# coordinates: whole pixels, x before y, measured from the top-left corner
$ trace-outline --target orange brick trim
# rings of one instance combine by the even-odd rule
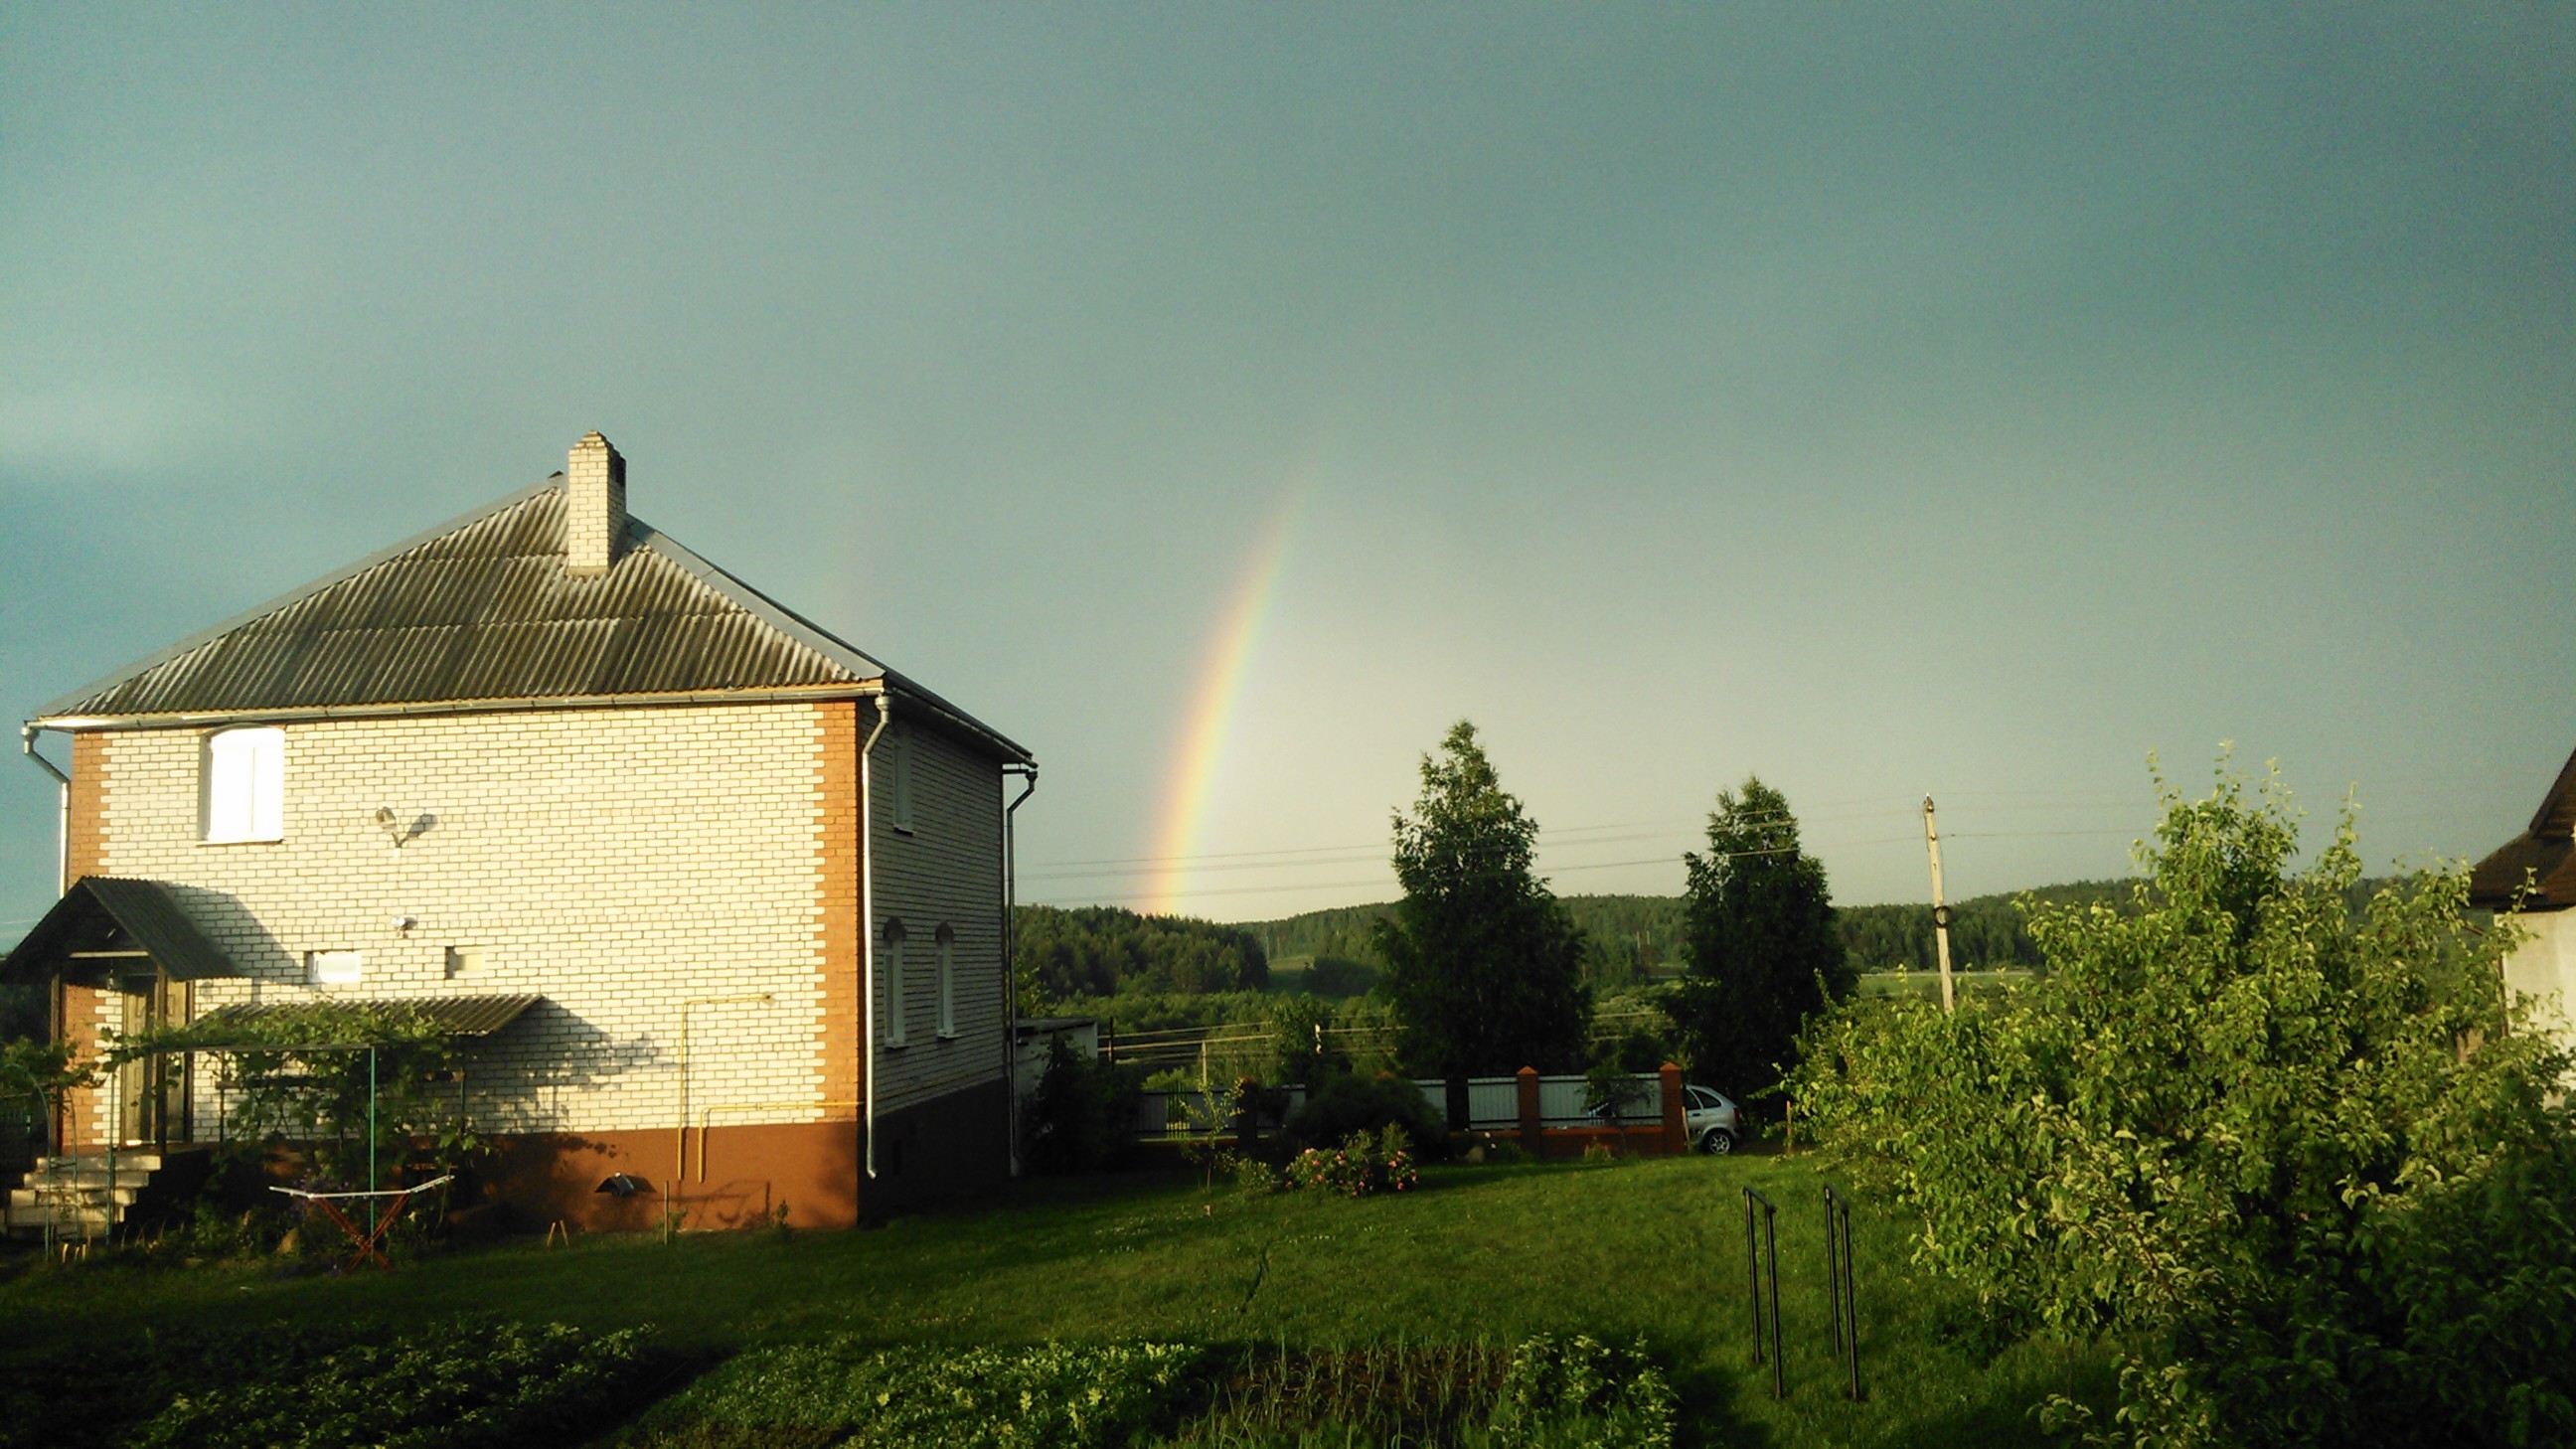
[[[65,873],[68,882],[106,873],[105,814],[109,737],[100,733],[82,733],[72,736],[72,775],[65,828]],[[75,1060],[90,1060],[96,1054],[102,993],[92,988],[56,983],[53,1008],[59,1040],[72,1047]],[[56,1104],[56,1129],[64,1146],[73,1150],[103,1146],[95,1117],[106,1094],[100,1089],[79,1089],[64,1094],[64,1099]]]
[[[1678,1155],[1687,1149],[1686,1106],[1682,1068],[1676,1063],[1667,1062],[1659,1068],[1663,1152],[1667,1155]]]
[[[820,726],[816,767],[820,786],[816,813],[817,853],[820,869],[817,911],[822,972],[820,1045],[824,1078],[823,1101],[856,1101],[862,1094],[860,958],[860,832],[857,703],[836,700],[814,705]],[[829,1109],[828,1120],[854,1120],[854,1109]]]
[[[69,882],[104,873],[105,843],[104,837],[105,771],[108,737],[99,733],[84,733],[73,736],[72,771],[66,839],[66,872]]]

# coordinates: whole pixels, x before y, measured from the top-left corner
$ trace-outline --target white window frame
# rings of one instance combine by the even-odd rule
[[[895,725],[890,732],[888,766],[889,803],[892,828],[901,833],[910,834],[915,830],[913,799],[913,753],[910,733],[903,725]]]
[[[937,1035],[944,1040],[954,1040],[960,1035],[956,1023],[954,965],[955,932],[949,924],[942,923],[934,933],[938,1008]]]
[[[220,730],[205,736],[201,764],[201,839],[207,844],[275,842],[283,839],[284,731],[274,725]]]
[[[313,950],[305,953],[307,983],[310,987],[359,985],[363,978],[363,952],[355,950]]]
[[[496,952],[490,947],[474,945],[450,945],[445,952],[445,974],[448,979],[478,979],[495,974],[497,966]]]
[[[884,1037],[887,1047],[900,1047],[908,1044],[908,1028],[906,1007],[905,950],[908,932],[898,917],[888,922],[883,933],[883,983],[887,1006]]]

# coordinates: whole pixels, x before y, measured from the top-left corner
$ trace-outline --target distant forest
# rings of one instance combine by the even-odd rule
[[[1577,895],[1560,898],[1592,943],[1587,975],[1615,983],[1677,974],[1682,964],[1682,898],[1632,895]],[[2025,931],[2019,901],[2061,904],[2119,903],[2127,898],[2131,882],[2086,881],[1952,902],[1951,948],[1954,968],[2030,967],[2039,963],[2036,949]],[[1837,914],[1845,944],[1861,970],[1937,969],[1937,955],[1929,903],[1838,907]],[[1370,939],[1370,926],[1390,908],[1382,904],[1315,911],[1278,920],[1243,923],[1272,960],[1345,958],[1374,968],[1381,964]]]
[[[1308,912],[1282,919],[1225,925],[1184,917],[1144,917],[1117,907],[1021,907],[1018,957],[1023,976],[1033,971],[1045,995],[1058,1000],[1139,992],[1182,994],[1291,988],[1333,997],[1361,996],[1374,984],[1384,964],[1371,937],[1371,926],[1392,907],[1374,904]],[[1614,988],[1670,978],[1682,970],[1682,899],[1633,895],[1577,895],[1560,898],[1589,940],[1585,975],[1599,988]],[[2034,968],[2041,964],[2020,904],[2126,906],[2136,881],[2081,881],[1952,902],[1951,952],[1954,969]],[[1838,907],[1837,916],[1846,948],[1861,972],[1938,969],[1931,908],[1928,903]],[[2365,879],[2349,893],[2356,910],[2386,881]]]
[[[1016,968],[1022,978],[1033,976],[1043,994],[1052,999],[1114,995],[1122,991],[1193,994],[1266,990],[1270,984],[1267,956],[1259,939],[1245,928],[1183,917],[1146,917],[1119,907],[1100,906],[1069,909],[1027,905],[1016,912]]]

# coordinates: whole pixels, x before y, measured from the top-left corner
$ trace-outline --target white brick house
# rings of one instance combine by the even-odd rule
[[[1028,751],[625,514],[625,461],[595,432],[575,446],[566,473],[343,570],[47,706],[24,730],[71,737],[63,832],[64,898],[0,971],[54,983],[56,1032],[85,1043],[101,1028],[318,997],[417,1002],[472,1026],[460,1096],[478,1127],[507,1136],[495,1183],[532,1217],[646,1221],[665,1201],[698,1225],[753,1220],[786,1205],[792,1222],[847,1223],[919,1195],[985,1186],[1010,1170],[1006,924],[1010,776],[1036,776]],[[209,1138],[221,1130],[220,1103],[202,1062],[191,1080],[83,1094],[61,1124],[68,1143]],[[623,1204],[592,1189],[619,1171],[654,1184],[656,1204]],[[179,922],[170,945],[136,913]]]

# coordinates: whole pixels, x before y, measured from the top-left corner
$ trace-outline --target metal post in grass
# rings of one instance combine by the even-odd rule
[[[1848,1361],[1848,1396],[1857,1403],[1863,1396],[1859,1363],[1856,1291],[1849,1201],[1829,1183],[1822,1187],[1826,1213],[1829,1291],[1833,1320],[1833,1343],[1836,1356]]]
[[[1761,1193],[1749,1185],[1743,1187],[1749,1292],[1752,1307],[1756,1364],[1766,1361],[1766,1327],[1764,1309],[1766,1265],[1769,1306],[1767,1329],[1767,1357],[1771,1366],[1775,1400],[1785,1398],[1785,1379],[1780,1326],[1776,1239],[1776,1207]],[[1756,1206],[1761,1214],[1760,1245],[1756,1246]]]

